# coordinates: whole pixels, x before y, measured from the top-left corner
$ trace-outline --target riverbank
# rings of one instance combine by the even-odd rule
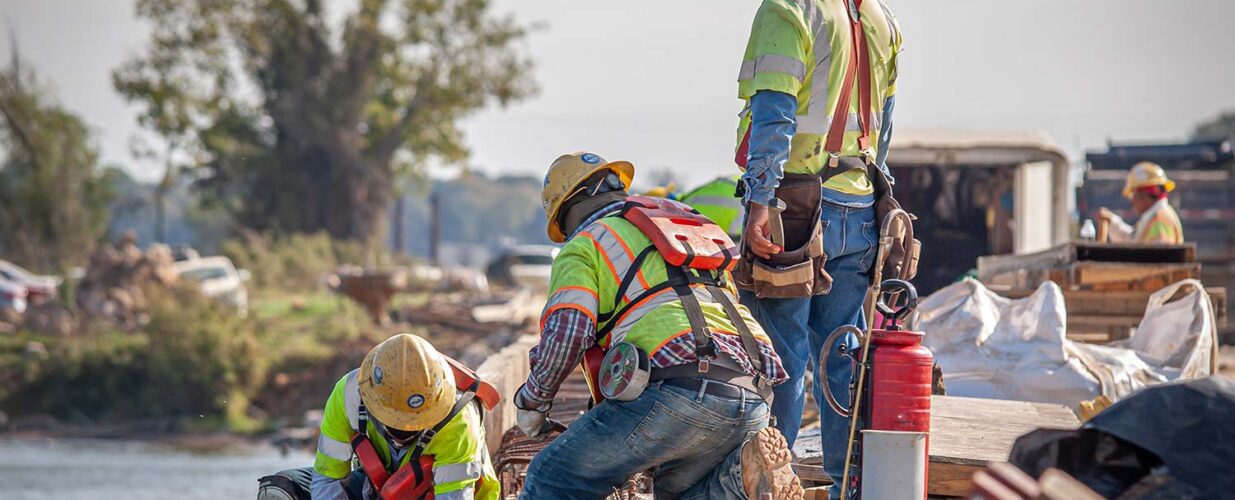
[[[251,498],[255,494],[257,477],[283,469],[311,465],[313,455],[299,450],[285,455],[273,446],[251,443],[204,451],[190,439],[150,440],[106,440],[94,439],[0,436],[0,482],[7,500],[30,500],[52,498],[69,500],[109,498],[140,499],[196,499]]]

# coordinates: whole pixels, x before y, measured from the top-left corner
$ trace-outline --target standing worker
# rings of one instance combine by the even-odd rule
[[[745,168],[743,201],[748,207],[743,246],[760,259],[745,276],[741,264],[734,276],[742,290],[742,299],[769,334],[790,378],[775,389],[773,412],[779,428],[792,444],[798,434],[805,402],[804,372],[815,372],[822,346],[829,333],[846,324],[864,328],[863,304],[876,256],[880,208],[890,193],[891,178],[884,164],[892,129],[892,116],[901,34],[895,19],[882,0],[764,0],[756,13],[739,76],[739,97],[747,101],[739,125],[736,163]],[[850,421],[827,408],[819,384],[827,382],[835,394],[847,394],[852,367],[842,355],[832,355],[825,374],[815,373],[814,395],[820,406],[824,469],[837,483],[842,479]],[[782,242],[776,243],[768,204],[778,207],[771,217],[780,218],[779,202],[784,202]],[[835,498],[840,488],[831,489]]]
[[[740,176],[721,177],[704,184],[685,194],[680,196],[679,200],[695,209],[713,221],[722,228],[736,241],[741,238],[744,209],[740,198],[735,196]]]
[[[1130,225],[1114,212],[1104,207],[1100,209],[1099,216],[1110,224],[1109,239],[1114,242],[1125,242],[1171,244],[1182,244],[1184,240],[1180,219],[1168,200],[1168,193],[1174,190],[1175,182],[1169,179],[1161,166],[1151,162],[1141,162],[1133,166],[1129,172],[1122,194],[1131,201],[1132,209],[1138,218],[1134,227]]]
[[[530,351],[530,375],[514,399],[519,427],[532,439],[543,438],[553,426],[546,417],[560,385],[585,357],[585,352],[605,355],[603,373],[613,374],[615,365],[639,376],[621,384],[609,384],[596,372],[590,379],[597,404],[536,456],[527,471],[523,498],[603,499],[640,471],[652,469],[657,498],[756,498],[801,499],[804,493],[790,466],[791,454],[782,435],[768,425],[771,387],[786,377],[767,336],[733,294],[726,270],[734,254],[673,244],[683,241],[708,243],[725,238],[720,228],[680,203],[658,198],[627,196],[635,167],[624,161],[608,162],[594,153],[574,153],[561,156],[547,170],[542,197],[551,241],[566,243],[552,265],[551,290],[542,318],[540,343]],[[606,388],[622,386],[621,393],[606,393]]]
[[[494,387],[479,380],[474,372],[440,353],[424,338],[404,333],[389,338],[369,351],[358,370],[353,370],[337,382],[325,406],[314,467],[288,470],[259,479],[258,500],[341,500],[422,498],[498,500],[501,488],[489,459],[481,417],[481,405],[491,410],[501,398]],[[361,467],[352,470],[353,455]]]

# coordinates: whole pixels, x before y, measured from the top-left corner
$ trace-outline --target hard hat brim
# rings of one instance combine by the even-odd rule
[[[1161,185],[1167,193],[1173,192],[1176,187],[1176,182],[1167,178],[1164,182],[1138,185],[1131,185],[1127,186],[1123,189],[1122,194],[1126,199],[1132,199],[1135,190],[1145,187],[1156,185]]]
[[[581,176],[580,183],[600,171],[609,170],[618,174],[625,190],[629,191],[634,175],[634,165],[627,161],[619,160],[609,162],[594,168],[585,175]],[[552,242],[559,243],[566,242],[566,237],[558,223],[560,209],[565,202],[578,193],[578,185],[571,187],[571,194],[560,199],[549,214],[547,228],[547,235]]]

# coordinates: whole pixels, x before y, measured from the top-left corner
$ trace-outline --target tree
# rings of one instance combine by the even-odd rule
[[[201,184],[248,228],[303,232],[326,230],[334,237],[367,240],[380,236],[397,181],[427,165],[462,161],[467,155],[457,120],[494,102],[504,105],[534,93],[529,61],[516,46],[526,31],[511,18],[490,15],[489,0],[361,0],[336,24],[323,12],[321,0],[138,0],[136,12],[154,26],[149,50],[113,73],[114,84],[122,94],[143,107],[142,124],[167,140],[170,159],[184,158],[186,166],[204,168]]]
[[[1193,133],[1193,140],[1212,140],[1235,139],[1235,111],[1228,111],[1197,126]]]
[[[83,263],[93,245],[106,231],[109,180],[97,167],[98,153],[91,142],[89,129],[79,117],[59,105],[31,70],[24,67],[15,49],[10,65],[0,71],[0,175],[0,251],[6,258],[40,269],[62,269],[69,265]]]

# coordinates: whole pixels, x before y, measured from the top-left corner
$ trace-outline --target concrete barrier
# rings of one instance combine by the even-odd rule
[[[538,335],[524,335],[488,358],[477,370],[481,378],[495,386],[502,396],[502,400],[496,409],[485,416],[484,424],[488,449],[492,455],[497,452],[503,433],[516,424],[516,409],[513,403],[513,398],[516,391],[526,379],[530,370],[528,352],[538,341]]]

